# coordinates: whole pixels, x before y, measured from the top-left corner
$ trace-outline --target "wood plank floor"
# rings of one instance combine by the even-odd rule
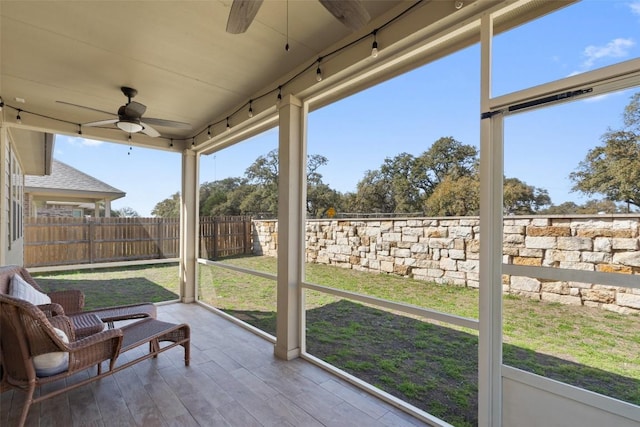
[[[27,422],[28,426],[270,426],[419,426],[425,424],[394,407],[370,395],[308,362],[299,359],[287,362],[278,360],[273,356],[273,344],[259,337],[195,304],[173,304],[158,307],[158,319],[179,323],[188,323],[192,329],[191,366],[184,367],[182,346],[161,354],[157,359],[146,360],[113,375],[32,406]],[[22,405],[23,392],[9,391],[0,395],[0,426],[14,426]],[[123,362],[141,352],[141,347],[121,356]]]

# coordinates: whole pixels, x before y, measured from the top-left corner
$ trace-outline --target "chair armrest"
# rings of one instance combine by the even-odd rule
[[[122,345],[123,333],[121,329],[111,329],[94,334],[82,339],[72,342],[67,345],[69,352],[69,372],[79,371],[98,364],[108,359],[110,360],[110,371],[114,367]]]
[[[65,314],[63,307],[59,304],[55,303],[50,303],[52,304],[48,304],[38,305],[38,308],[45,313],[45,315],[49,318],[56,316],[60,316],[60,315],[64,316]]]
[[[74,314],[82,311],[85,302],[84,293],[79,290],[62,290],[48,293],[47,294],[51,299],[53,303],[56,303],[62,306],[64,310],[67,315]]]
[[[71,342],[75,340],[75,332],[71,320],[63,314],[61,315],[57,315],[48,319],[52,326],[61,330],[65,333]]]

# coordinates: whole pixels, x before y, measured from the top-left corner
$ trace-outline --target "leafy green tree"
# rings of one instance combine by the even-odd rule
[[[419,188],[417,187],[412,179],[416,165],[416,158],[410,154],[406,153],[402,153],[392,158],[386,158],[380,169],[383,178],[389,185],[390,196],[393,201],[393,212],[400,213],[405,213],[421,211],[421,200]]]
[[[454,216],[479,215],[479,181],[477,177],[469,176],[463,176],[457,179],[448,176],[437,186],[429,198],[425,201],[425,213],[429,216]]]
[[[156,204],[154,208],[151,213],[154,217],[171,218],[175,218],[180,216],[180,193],[176,192],[175,194],[164,200]]]
[[[199,197],[200,199],[200,214],[205,216],[212,215],[214,211],[220,211],[219,206],[227,204],[229,197],[235,190],[246,184],[246,180],[239,178],[225,178],[225,179],[212,182],[206,182],[201,184]],[[234,211],[239,211],[239,203],[235,209],[228,205],[224,209]],[[237,215],[240,213],[218,213],[215,215]]]
[[[503,193],[503,205],[505,214],[533,214],[537,212],[541,209],[551,204],[551,200],[546,190],[537,188],[527,184],[516,178],[507,178],[504,180]]]
[[[424,200],[432,194],[435,189],[445,178],[449,177],[454,180],[464,176],[471,176],[477,173],[478,161],[478,152],[476,148],[470,145],[465,145],[451,137],[443,137],[436,140],[429,149],[416,159],[416,163],[412,170],[411,180],[423,193]]]
[[[378,170],[373,171],[369,170],[365,174],[364,178],[358,182],[354,208],[353,211],[357,212],[374,213],[381,213],[394,212],[395,208],[395,203],[393,198],[391,186],[382,172]]]
[[[140,216],[137,211],[130,207],[122,207],[124,208],[113,210],[111,212],[111,216],[114,217],[131,218],[136,217],[140,217]]]
[[[610,200],[604,199],[599,200],[593,199],[594,200],[589,200],[582,205],[578,205],[574,202],[565,202],[559,205],[553,205],[541,211],[540,213],[551,215],[587,214],[593,215],[603,213],[609,214],[618,213],[622,213],[623,211],[616,203]]]
[[[630,205],[640,207],[640,139],[637,133],[627,130],[610,131],[604,134],[602,138],[604,145],[595,147],[588,152],[585,159],[581,161],[576,171],[570,173],[570,178],[574,183],[573,190],[581,192],[588,195],[601,194],[607,199],[616,202],[623,202],[627,204],[627,211],[630,211]],[[631,112],[625,112],[631,117]]]
[[[545,209],[539,212],[548,215],[564,215],[577,213],[580,208],[575,202],[569,201],[563,203],[559,205],[552,205]]]

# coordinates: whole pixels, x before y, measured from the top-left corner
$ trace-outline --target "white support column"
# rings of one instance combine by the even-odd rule
[[[281,103],[279,113],[279,172],[278,199],[277,308],[276,342],[274,352],[276,357],[287,360],[300,356],[302,342],[301,327],[304,311],[302,293],[300,285],[304,272],[304,233],[306,186],[306,117],[301,100],[288,95]]]
[[[182,179],[180,213],[180,263],[179,267],[180,293],[181,301],[185,303],[191,303],[195,301],[196,295],[196,278],[197,260],[198,228],[198,158],[192,150],[183,150],[182,159]]]
[[[501,373],[502,355],[502,292],[501,275],[502,253],[502,195],[504,163],[503,158],[502,113],[493,117],[481,119],[480,166],[480,228],[479,323],[479,382],[478,386],[479,402],[479,427],[500,427],[502,423],[502,377]],[[481,113],[488,112],[491,93],[491,74],[493,23],[491,15],[484,15],[481,21]]]
[[[111,217],[111,202],[110,200],[105,198],[104,200],[105,210],[105,218],[107,218]]]
[[[99,202],[97,199],[94,203],[94,216],[95,218],[99,218],[100,216],[100,211]]]

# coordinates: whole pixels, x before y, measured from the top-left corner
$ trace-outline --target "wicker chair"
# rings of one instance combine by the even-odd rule
[[[69,315],[82,312],[85,301],[84,293],[79,290],[64,290],[47,293],[52,303],[60,305],[63,309],[65,314]],[[16,274],[20,275],[23,279],[40,292],[44,292],[30,274],[26,268],[15,265],[0,266],[0,294],[9,294],[9,286],[12,276]]]
[[[31,405],[48,398],[81,386],[112,373],[117,358],[120,352],[123,338],[123,331],[119,329],[106,330],[76,341],[73,327],[68,317],[61,315],[47,317],[41,309],[28,302],[6,295],[0,294],[0,345],[3,357],[3,380],[8,387],[20,389],[26,392],[26,397],[19,422],[20,426],[24,425]],[[68,352],[68,368],[57,374],[49,376],[37,376],[33,361],[35,356],[54,352]],[[82,381],[71,384],[46,394],[40,389],[40,395],[34,399],[34,391],[41,386],[70,376],[78,372],[98,365],[97,374],[89,377]],[[69,344],[65,343],[59,336],[54,328],[61,330],[68,336]],[[101,372],[101,362],[109,361],[108,370]]]

